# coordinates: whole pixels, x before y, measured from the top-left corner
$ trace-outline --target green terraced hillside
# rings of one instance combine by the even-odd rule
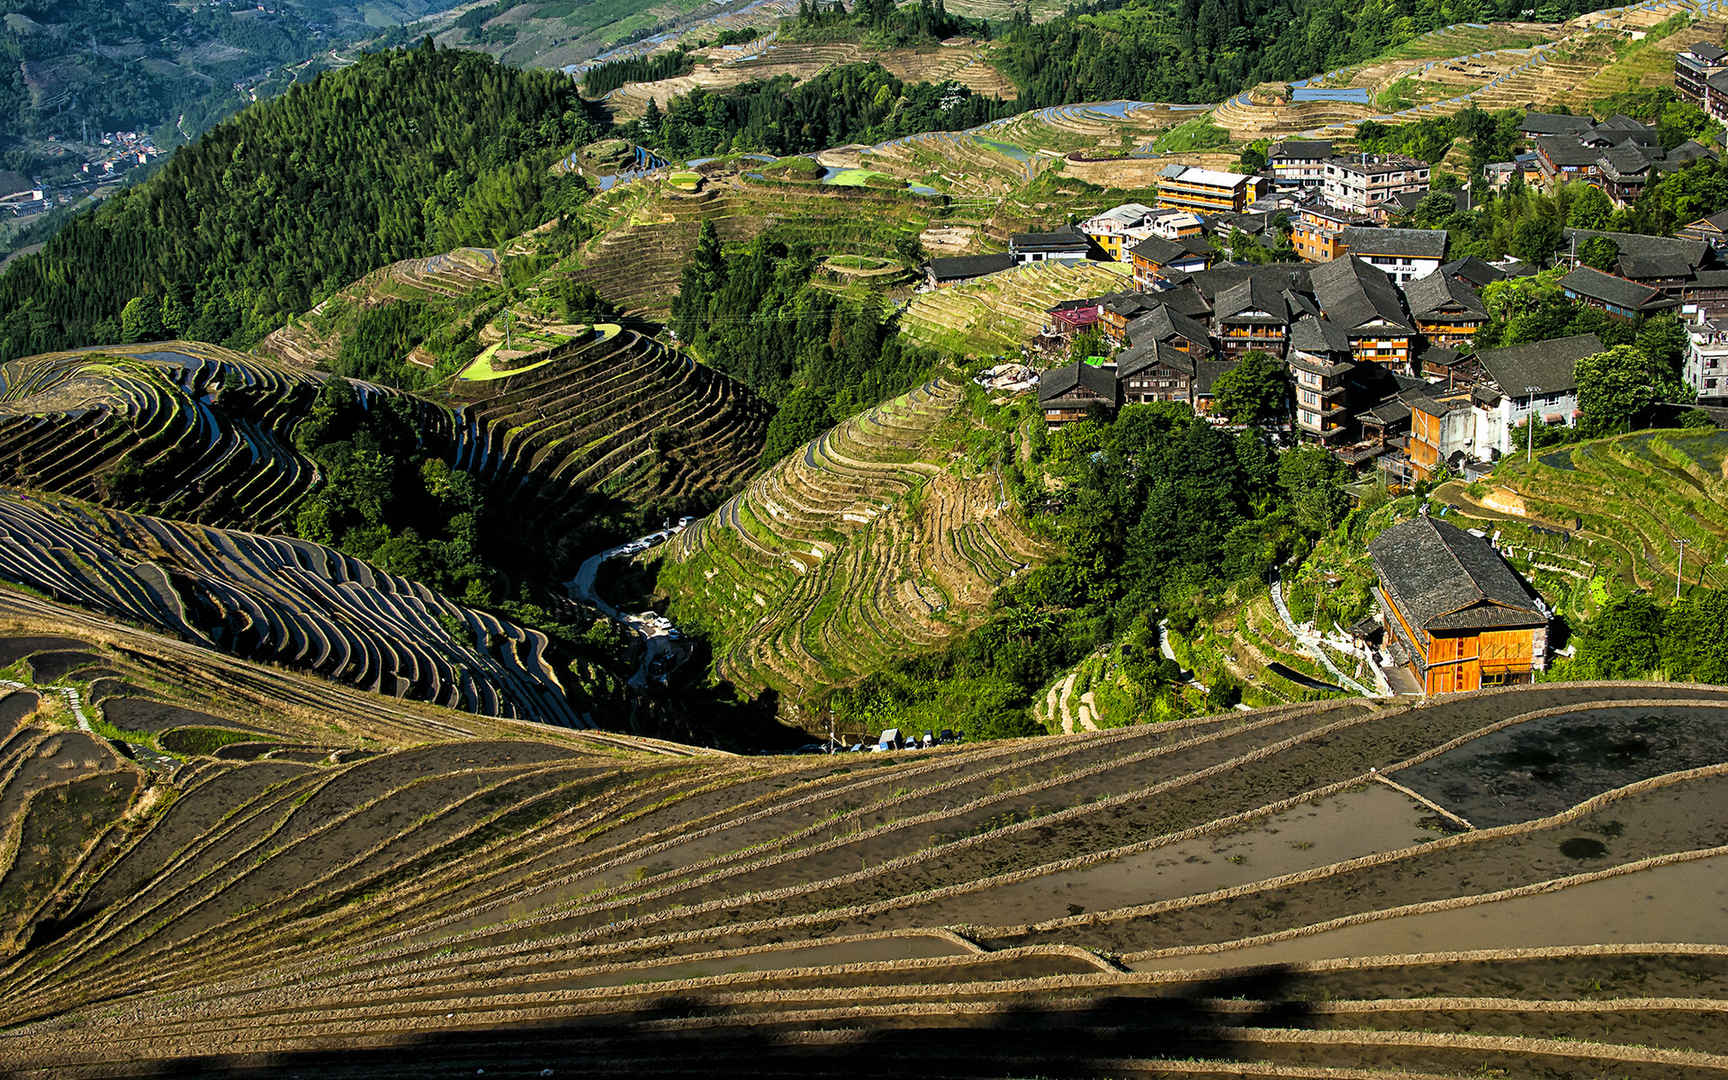
[[[791,454],[668,544],[660,570],[660,587],[670,594],[673,619],[707,632],[714,647],[714,674],[750,692],[772,687],[795,704],[836,685],[853,681],[901,657],[940,647],[975,626],[995,590],[1019,571],[1046,558],[1051,548],[1032,534],[1010,505],[988,453],[981,462],[965,452],[970,433],[978,430],[964,386],[940,378],[849,420]]]

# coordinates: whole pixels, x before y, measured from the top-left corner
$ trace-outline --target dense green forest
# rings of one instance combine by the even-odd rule
[[[946,8],[944,0],[916,0],[897,7],[894,0],[858,0],[849,11],[841,0],[826,4],[819,0],[800,0],[796,14],[783,22],[781,33],[785,39],[794,41],[861,40],[868,46],[881,48],[900,47],[932,43],[956,36],[990,38],[992,29],[986,20],[953,15]]]
[[[1021,13],[1002,36],[1008,45],[997,62],[1020,88],[1024,108],[1111,99],[1182,102],[1215,101],[1261,81],[1303,77],[1367,58],[1427,31],[1455,23],[1512,18],[1559,21],[1600,6],[1592,0],[1547,0],[1528,10],[1517,0],[1222,0],[1099,0],[1048,22],[1035,25]]]
[[[243,347],[363,273],[394,260],[468,244],[494,244],[568,209],[586,194],[579,179],[554,177],[547,167],[559,151],[592,137],[596,128],[572,81],[558,74],[509,69],[480,54],[435,49],[428,42],[413,49],[377,54],[246,111],[179,152],[151,179],[70,223],[39,254],[20,260],[0,280],[0,358],[124,339],[123,310],[135,297],[185,314],[164,332]]]
[[[582,79],[584,91],[590,96],[599,97],[628,83],[656,81],[690,73],[695,67],[695,59],[681,47],[670,52],[646,56],[626,58],[597,65],[584,73]]]
[[[647,114],[632,126],[631,134],[639,141],[672,158],[732,151],[757,151],[777,155],[806,153],[849,142],[878,142],[903,135],[935,130],[959,130],[1020,111],[1024,106],[981,96],[954,84],[906,83],[874,63],[834,67],[799,85],[791,75],[748,83],[718,93],[699,88],[671,100],[663,110],[652,101]]]
[[[1159,658],[1160,619],[1185,630],[1210,611],[1233,583],[1261,581],[1270,569],[1332,528],[1349,508],[1346,468],[1333,456],[1315,448],[1277,453],[1260,430],[1215,428],[1182,404],[1129,405],[1114,419],[1087,420],[1046,434],[1041,419],[1034,424],[1031,461],[1020,463],[1009,448],[1003,456],[1010,488],[1065,548],[1058,560],[1022,574],[997,594],[995,612],[985,625],[944,653],[915,658],[834,694],[833,711],[849,726],[953,727],[976,739],[1041,733],[1028,712],[1036,694],[1061,672],[1107,641],[1120,641],[1135,683],[1163,693],[1180,674]],[[1214,705],[1228,707],[1239,687],[1214,686]]]
[[[816,257],[803,246],[791,249],[762,237],[727,257],[711,222],[705,220],[673,306],[671,330],[705,362],[745,382],[778,406],[769,427],[762,460],[766,466],[849,416],[902,392],[933,370],[936,357],[907,343],[873,305],[854,305],[810,284]]]

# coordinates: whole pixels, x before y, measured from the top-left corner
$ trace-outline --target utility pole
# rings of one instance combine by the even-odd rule
[[[1542,388],[1534,386],[1525,386],[1526,393],[1530,396],[1529,403],[1529,408],[1526,419],[1527,427],[1527,466],[1531,463],[1533,456],[1533,437],[1536,412],[1535,394]]]
[[[1675,598],[1676,602],[1680,599],[1682,582],[1684,555],[1684,550],[1690,541],[1683,538],[1677,538],[1675,542],[1679,550],[1678,560],[1677,564]]]

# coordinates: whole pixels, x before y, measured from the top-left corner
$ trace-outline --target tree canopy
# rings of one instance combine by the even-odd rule
[[[595,130],[573,83],[558,73],[510,70],[479,54],[434,49],[428,44],[409,50],[375,54],[237,115],[178,152],[156,176],[72,221],[37,254],[20,259],[0,279],[0,359],[66,347],[115,342],[129,336],[121,315],[135,297],[160,307],[166,298],[188,313],[181,334],[243,347],[362,274],[392,261],[467,244],[492,244],[555,215],[583,196],[581,180],[555,177],[547,168],[555,153]]]

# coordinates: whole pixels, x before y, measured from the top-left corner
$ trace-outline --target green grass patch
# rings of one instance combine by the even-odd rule
[[[490,346],[456,376],[460,380],[482,382],[506,378],[539,368],[552,361],[553,357],[549,356],[537,361],[510,369],[498,369],[493,366],[493,359],[504,343],[500,342]],[[617,324],[598,324],[589,329],[600,330],[602,342],[617,335],[622,328]],[[575,339],[575,337],[563,338],[561,344]]]
[[[1187,152],[1218,148],[1230,142],[1228,129],[1211,124],[1209,113],[1162,132],[1151,145],[1154,152],[1165,153]]]

